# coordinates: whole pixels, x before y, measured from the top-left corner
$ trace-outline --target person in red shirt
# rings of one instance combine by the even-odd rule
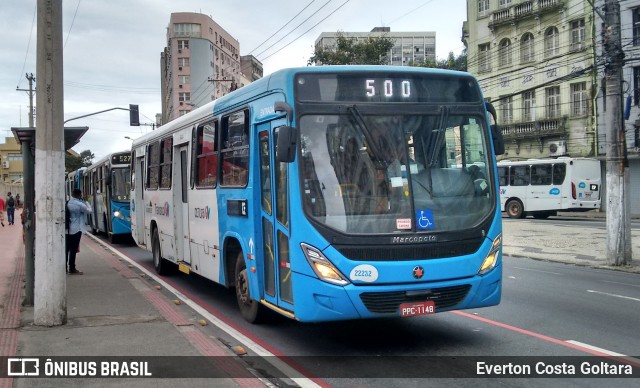
[[[4,215],[5,205],[4,201],[2,197],[0,197],[0,223],[4,228]]]

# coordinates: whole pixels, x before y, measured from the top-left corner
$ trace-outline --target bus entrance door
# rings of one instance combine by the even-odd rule
[[[187,155],[188,146],[184,145],[176,147],[178,157],[174,158],[173,163],[173,197],[173,202],[175,206],[174,224],[176,229],[175,234],[177,261],[190,266],[191,262],[189,233],[189,211],[188,202],[189,182],[188,175],[189,161]]]
[[[285,124],[283,119],[280,125],[277,121],[260,125],[259,138],[261,174],[260,180],[261,192],[262,254],[258,256],[262,258],[264,293],[264,298],[267,302],[289,311],[293,312],[293,299],[289,252],[290,218],[288,210],[288,164],[275,162],[275,144],[277,144],[277,127]]]

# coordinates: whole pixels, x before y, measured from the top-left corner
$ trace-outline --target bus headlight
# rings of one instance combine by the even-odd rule
[[[114,215],[115,218],[118,218],[122,220],[125,218],[123,214],[119,211],[114,211],[113,215]]]
[[[317,249],[307,244],[301,243],[301,246],[307,260],[316,274],[321,280],[337,285],[343,286],[349,283],[349,282],[331,262]]]
[[[483,275],[487,273],[493,269],[496,265],[498,261],[501,249],[501,235],[498,235],[494,241],[490,250],[490,251],[483,262],[478,272],[479,275]]]

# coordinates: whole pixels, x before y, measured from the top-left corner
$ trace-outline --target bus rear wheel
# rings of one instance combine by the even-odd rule
[[[264,313],[262,310],[262,306],[256,301],[251,299],[250,294],[250,289],[248,273],[242,251],[240,251],[236,257],[235,274],[235,288],[237,301],[241,315],[247,321],[251,323],[258,323]]]
[[[516,219],[524,218],[524,209],[522,203],[518,200],[510,200],[506,205],[506,211],[509,217],[512,218],[518,218]]]
[[[152,240],[152,254],[154,267],[157,273],[161,275],[165,275],[169,274],[169,267],[168,269],[170,263],[166,262],[161,255],[160,240],[159,238],[158,229],[156,228],[153,233]]]

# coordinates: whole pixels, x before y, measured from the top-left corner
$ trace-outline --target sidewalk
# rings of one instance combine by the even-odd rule
[[[14,228],[6,227],[0,231],[0,245],[3,253],[0,257],[0,269],[3,275],[0,301],[4,307],[1,319],[0,356],[45,357],[82,357],[107,358],[111,356],[141,357],[158,356],[173,356],[170,361],[176,361],[178,356],[200,356],[190,360],[207,361],[211,373],[223,377],[213,379],[107,378],[31,378],[0,379],[0,387],[49,387],[53,386],[80,387],[91,385],[121,387],[237,387],[265,387],[264,383],[250,374],[245,364],[210,332],[214,327],[198,325],[199,317],[184,304],[176,305],[166,291],[157,289],[153,283],[89,237],[83,236],[76,262],[85,275],[67,275],[67,324],[54,327],[33,326],[33,307],[21,307],[24,283],[24,251],[21,235],[21,227],[16,224]],[[174,364],[170,363],[162,372],[171,375],[171,368],[180,368],[183,375],[186,365],[185,358]],[[201,356],[225,356],[207,359]],[[45,370],[41,363],[40,370]]]
[[[577,228],[573,226],[553,224],[553,221],[535,221],[531,218],[516,220],[504,220],[503,225],[503,256],[523,257],[539,260],[557,262],[636,273],[640,273],[640,231],[632,231],[632,261],[630,265],[624,266],[612,266],[608,264],[606,244],[607,233],[606,229],[584,228]],[[604,213],[598,212],[586,212],[584,213],[559,213],[560,217],[574,217],[582,215],[583,218],[604,218]]]

